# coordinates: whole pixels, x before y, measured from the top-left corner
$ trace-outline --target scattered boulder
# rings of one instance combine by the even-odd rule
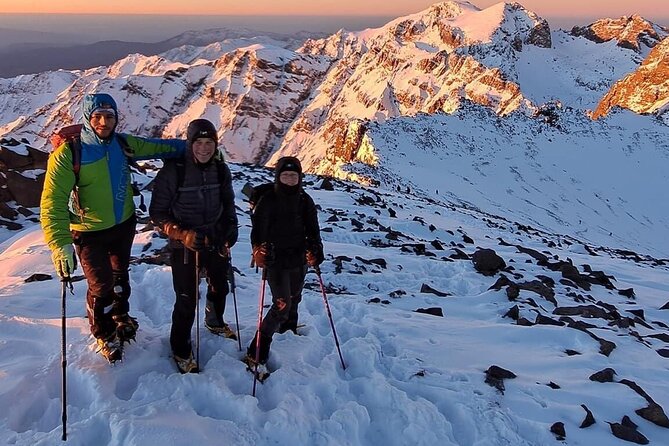
[[[406,291],[399,289],[389,293],[389,297],[394,298],[399,298],[402,296],[407,294]]]
[[[590,291],[591,287],[589,282],[587,280],[586,276],[581,275],[576,267],[569,263],[564,263],[560,270],[563,277],[574,282],[578,286],[586,291]]]
[[[528,248],[523,247],[519,245],[516,245],[517,250],[522,253],[528,254],[529,255],[539,262],[548,262],[548,256],[535,250]]]
[[[503,394],[505,389],[503,379],[514,379],[517,375],[510,371],[495,365],[491,365],[485,372],[486,377],[485,382],[489,385],[496,388]]]
[[[637,426],[626,416],[624,416],[622,422],[623,423],[608,423],[614,436],[623,440],[635,443],[644,445],[649,443],[649,440],[637,430]]]
[[[15,219],[18,215],[19,214],[17,210],[15,210],[2,201],[0,201],[0,217],[11,220]],[[12,197],[8,197],[9,200]]]
[[[469,260],[470,256],[461,250],[457,248],[452,248],[452,250],[456,253],[449,255],[449,258],[456,260]]]
[[[433,288],[426,284],[422,284],[420,291],[422,293],[427,293],[434,294],[440,297],[446,297],[450,295],[449,293],[439,291]]]
[[[530,321],[524,317],[520,317],[517,321],[517,325],[522,326],[533,326],[534,324]]]
[[[48,274],[36,273],[30,276],[23,281],[26,283],[36,282],[50,280],[54,277]]]
[[[319,187],[319,189],[329,191],[334,191],[334,186],[332,182],[329,178],[324,178]]]
[[[582,428],[586,428],[596,423],[596,421],[592,413],[589,409],[585,404],[581,404],[581,406],[586,412],[586,416],[579,427]]]
[[[556,320],[540,314],[538,314],[536,318],[534,323],[536,324],[547,325],[560,326],[564,326],[565,324],[564,322]]]
[[[504,315],[503,317],[508,317],[516,321],[519,319],[519,309],[518,305],[515,305],[507,311]]]
[[[563,422],[556,422],[551,426],[550,431],[555,435],[557,440],[561,441],[565,439],[566,438],[566,434],[565,427]]]
[[[599,342],[600,346],[599,352],[603,355],[608,357],[615,348],[616,348],[616,344],[610,341],[597,337],[591,333],[588,333]]]
[[[499,290],[503,287],[507,286],[514,283],[503,274],[500,275],[500,276],[494,284],[490,287],[489,286],[489,290]]]
[[[489,276],[494,275],[506,267],[506,264],[502,258],[492,249],[478,249],[472,256],[472,260],[475,270],[484,275]]]
[[[431,241],[430,243],[433,248],[437,250],[444,250],[444,248],[441,242],[440,241],[435,239],[436,240]]]
[[[602,370],[591,375],[589,378],[592,381],[596,381],[601,383],[610,382],[614,382],[614,376],[616,373],[614,369],[610,368],[607,368]]]
[[[520,292],[520,289],[518,285],[515,284],[511,284],[507,287],[506,292],[508,300],[512,301],[516,300],[519,296]]]
[[[553,314],[557,315],[568,316],[580,316],[586,318],[597,318],[606,319],[610,320],[613,319],[607,311],[597,306],[593,305],[581,305],[583,306],[569,307],[559,307],[553,310]]]
[[[380,268],[386,269],[387,267],[387,263],[385,259],[381,258],[369,259],[365,259],[359,256],[356,256],[355,259],[356,259],[367,265],[376,265],[382,267]]]
[[[665,413],[662,407],[658,404],[653,402],[646,407],[635,411],[639,416],[657,425],[662,427],[669,428],[669,419]]]
[[[618,294],[621,295],[622,295],[631,299],[633,299],[636,297],[634,292],[633,288],[627,288],[629,289],[619,290],[618,289]]]
[[[415,310],[415,312],[420,313],[428,314],[436,316],[443,317],[443,312],[442,308],[438,307],[431,307],[429,308],[419,308]]]
[[[553,289],[547,286],[541,281],[537,280],[532,280],[534,281],[519,283],[516,285],[521,289],[534,292],[542,296],[543,298],[557,306],[557,302],[555,298],[555,293]]]

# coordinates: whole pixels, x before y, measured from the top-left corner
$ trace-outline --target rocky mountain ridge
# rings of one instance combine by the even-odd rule
[[[654,46],[639,68],[614,84],[595,110],[592,117],[598,119],[608,114],[613,107],[625,108],[641,114],[664,114],[669,108],[669,36]],[[665,120],[669,118],[665,113]]]
[[[648,51],[669,35],[669,29],[651,22],[636,14],[629,16],[625,16],[615,19],[602,19],[583,27],[575,27],[571,30],[571,34],[578,36],[582,36],[597,43],[601,43],[615,40],[617,45],[622,47],[631,49],[639,53],[647,54]]]

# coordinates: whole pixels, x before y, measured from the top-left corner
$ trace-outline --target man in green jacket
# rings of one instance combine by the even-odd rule
[[[54,151],[49,158],[41,200],[41,224],[47,244],[51,250],[55,270],[62,279],[67,280],[76,268],[75,247],[88,283],[87,298],[87,312],[92,334],[96,339],[100,353],[112,363],[122,358],[124,342],[134,339],[138,327],[137,320],[128,315],[130,290],[128,269],[136,222],[135,210],[129,165],[129,159],[171,158],[183,156],[187,143],[182,140],[145,139],[116,133],[118,110],[114,100],[109,94],[88,94],[83,98],[82,111],[84,121],[80,136],[80,171],[75,172],[73,156],[76,144],[72,141],[65,142]]]

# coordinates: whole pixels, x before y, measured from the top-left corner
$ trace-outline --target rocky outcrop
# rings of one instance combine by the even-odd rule
[[[14,139],[1,138],[0,143],[0,210],[1,224],[13,230],[20,229],[21,225],[13,222],[20,217],[30,217],[35,213],[28,208],[38,208],[44,180],[44,173],[48,156],[45,152],[34,149]]]
[[[615,19],[603,19],[583,27],[575,27],[571,30],[571,34],[575,36],[581,36],[598,43],[606,42],[612,40],[616,40],[618,46],[640,52],[644,49],[652,48],[669,35],[669,30],[663,27],[654,24],[635,14],[629,17],[625,16]]]
[[[594,120],[606,116],[616,106],[628,109],[638,113],[663,113],[669,108],[669,36],[660,43],[656,45],[638,69],[615,84],[600,102],[593,114]]]

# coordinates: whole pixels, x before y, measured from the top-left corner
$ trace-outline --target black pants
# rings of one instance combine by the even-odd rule
[[[72,231],[73,241],[88,285],[87,296],[87,315],[93,337],[106,339],[117,329],[111,315],[121,315],[129,312],[129,298],[131,290],[129,282],[129,264],[131,249],[135,234],[136,218],[134,215],[124,222],[105,230],[88,232]]]
[[[259,358],[260,362],[266,362],[272,338],[274,333],[290,330],[296,331],[298,320],[298,307],[302,297],[302,291],[307,269],[305,265],[299,267],[286,269],[269,267],[266,268],[266,276],[272,295],[272,305],[262,321],[260,329],[260,343]],[[256,340],[253,339],[247,353],[254,358],[256,350]]]
[[[183,358],[187,358],[192,350],[191,343],[191,331],[195,317],[196,303],[196,292],[198,284],[196,284],[196,256],[194,252],[186,250],[181,247],[171,249],[171,266],[174,290],[176,295],[176,299],[172,315],[172,324],[170,338],[171,347],[174,354]],[[206,296],[207,304],[212,306],[221,317],[225,309],[226,299],[229,289],[227,280],[228,264],[228,259],[215,251],[201,251],[199,255],[200,268],[202,273],[200,277],[205,276],[207,283],[207,291]]]

